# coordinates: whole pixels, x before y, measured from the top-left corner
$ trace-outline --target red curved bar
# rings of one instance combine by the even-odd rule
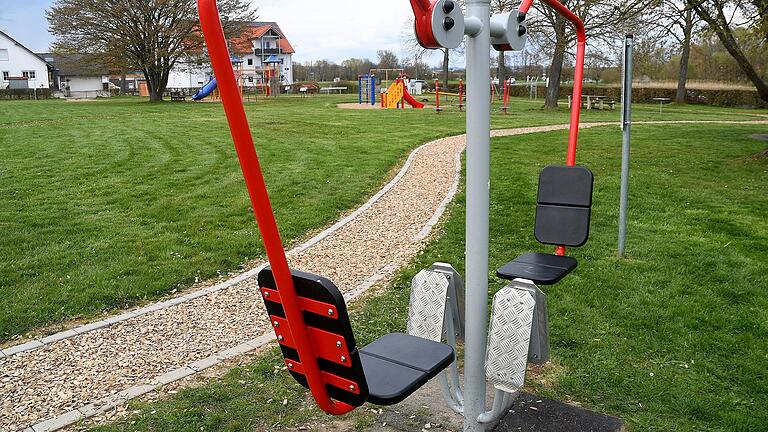
[[[328,394],[324,380],[317,364],[315,349],[308,335],[271,205],[236,81],[217,6],[216,0],[197,0],[201,26],[217,81],[226,115],[249,195],[263,240],[266,253],[272,269],[292,335],[298,351],[311,392],[321,409],[332,415],[340,415],[351,411],[355,407],[331,399]]]
[[[585,56],[586,34],[585,28],[581,19],[570,10],[557,0],[542,0],[572,23],[577,33],[577,44],[576,61],[574,75],[574,83],[572,97],[572,104],[566,165],[570,166],[574,166],[576,161],[576,153],[579,125]],[[519,8],[519,12],[527,14],[534,0],[523,0]]]
[[[414,16],[415,32],[419,43],[426,48],[439,48],[439,45],[434,36],[432,28],[432,12],[435,1],[433,2],[429,0],[410,0]]]

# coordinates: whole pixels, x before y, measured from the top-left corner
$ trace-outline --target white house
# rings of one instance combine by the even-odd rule
[[[296,52],[279,27],[276,22],[252,22],[240,37],[234,38],[231,42],[232,47],[231,52],[242,60],[241,73],[246,86],[259,84],[264,82],[264,73],[269,69],[274,69],[279,75],[280,81],[285,84],[293,83],[292,55]],[[275,60],[280,63],[267,63]]]
[[[5,89],[13,77],[16,82],[23,78],[26,78],[28,88],[50,88],[49,73],[49,65],[40,57],[5,33],[0,30],[0,88]]]
[[[109,84],[109,72],[106,68],[90,62],[81,55],[67,55],[47,53],[40,53],[39,56],[47,61],[52,67],[52,87],[60,90],[68,97],[87,97],[108,96]]]
[[[266,83],[266,74],[275,73],[285,85],[293,83],[292,55],[296,52],[293,47],[275,22],[248,22],[242,34],[230,40],[230,52],[240,69],[239,71],[243,84],[248,87],[255,87]],[[206,82],[211,73],[210,65],[200,64],[180,63],[170,73],[167,88],[172,89],[197,89]]]

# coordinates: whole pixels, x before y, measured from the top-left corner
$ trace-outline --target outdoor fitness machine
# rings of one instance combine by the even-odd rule
[[[490,130],[490,94],[486,86],[490,79],[490,47],[506,50],[522,48],[527,40],[525,18],[533,0],[524,0],[519,12],[490,16],[490,0],[466,0],[466,18],[454,0],[412,0],[417,38],[425,48],[456,48],[467,35],[466,266],[466,284],[450,265],[438,263],[418,274],[413,280],[408,314],[407,333],[387,334],[366,347],[357,348],[343,297],[331,281],[323,277],[289,269],[236,82],[215,0],[197,0],[202,28],[239,160],[270,264],[257,275],[260,289],[288,370],[297,381],[309,388],[320,408],[332,415],[344,414],[366,402],[386,405],[400,402],[432,378],[439,376],[445,398],[453,410],[465,416],[464,431],[482,431],[505,415],[524,382],[527,361],[542,363],[548,358],[546,299],[535,284],[555,284],[576,267],[575,259],[565,256],[565,246],[582,246],[588,237],[592,190],[592,173],[585,168],[575,166],[580,104],[573,104],[566,166],[549,166],[540,175],[534,234],[540,242],[557,246],[554,254],[532,253],[523,255],[498,270],[498,275],[513,282],[494,295],[491,324],[488,332],[488,293]],[[574,100],[581,100],[585,37],[583,23],[557,0],[543,0],[575,25],[578,35],[574,91]],[[463,335],[465,342],[465,378],[462,392],[455,354],[456,337]],[[497,388],[491,411],[486,411],[485,399],[486,378]]]

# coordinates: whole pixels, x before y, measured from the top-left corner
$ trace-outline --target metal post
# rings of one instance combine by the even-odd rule
[[[621,175],[620,201],[619,222],[618,257],[622,258],[624,253],[625,247],[627,216],[629,172],[631,134],[630,135],[631,121],[632,87],[632,74],[633,66],[632,59],[633,35],[626,35],[624,46],[624,55],[622,97],[622,119],[621,123],[623,132],[622,152]]]
[[[364,77],[360,76],[358,78],[358,98],[359,102],[357,103],[362,104],[363,102],[363,96],[362,98],[363,90],[363,78]]]
[[[374,106],[376,105],[376,77],[372,74],[369,78],[369,82],[370,102],[373,107]]]
[[[468,28],[471,21],[480,22],[479,31],[468,36],[466,41],[467,93],[466,208],[466,306],[465,364],[470,366],[465,368],[465,432],[481,432],[486,427],[477,421],[478,416],[485,411],[485,399],[486,383],[484,370],[488,320],[489,190],[490,176],[490,93],[486,86],[490,81],[490,0],[466,0]]]

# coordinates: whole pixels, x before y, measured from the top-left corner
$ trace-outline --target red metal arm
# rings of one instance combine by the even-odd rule
[[[584,25],[581,19],[570,10],[557,0],[542,0],[572,23],[577,33],[577,44],[576,61],[574,75],[574,82],[572,98],[572,104],[566,165],[570,166],[574,166],[576,161],[576,153],[579,125],[585,56],[586,34]],[[518,11],[527,14],[534,0],[523,0]]]
[[[201,25],[220,92],[223,104],[250,198],[268,257],[282,301],[283,306],[311,392],[321,409],[330,414],[340,415],[351,411],[354,407],[331,399],[328,394],[325,382],[317,364],[315,349],[308,335],[279,233],[267,192],[266,187],[238,88],[218,11],[216,0],[197,0]]]
[[[579,125],[585,56],[586,34],[585,28],[581,19],[570,10],[557,0],[542,0],[572,23],[577,33],[577,44],[576,61],[574,73],[574,83],[573,87],[569,133],[568,148],[566,162],[566,166],[574,166],[576,162],[576,155]],[[519,8],[520,13],[527,14],[534,0],[523,0]],[[564,246],[557,246],[554,254],[562,256],[565,255],[566,250]]]

